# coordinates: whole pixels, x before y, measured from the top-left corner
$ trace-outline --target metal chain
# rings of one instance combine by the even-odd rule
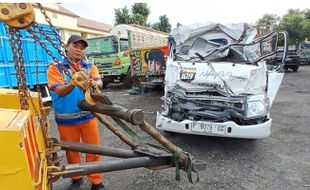
[[[66,45],[63,42],[61,38],[61,37],[57,31],[56,27],[51,23],[51,20],[47,14],[45,10],[41,4],[42,3],[37,3],[37,5],[39,8],[42,14],[44,15],[45,19],[49,25],[51,27],[52,31],[59,41],[61,46],[61,49],[62,47],[65,51],[66,47],[65,49]]]
[[[61,64],[56,56],[54,56],[52,52],[40,38],[32,28],[29,27],[25,29],[31,34],[35,41],[39,42],[39,43],[49,56],[51,56],[54,62]]]
[[[39,62],[37,45],[37,41],[35,39],[34,42],[34,50],[35,56],[36,74],[36,89],[38,93],[38,97],[39,111],[38,119],[43,133],[43,137],[45,142],[46,147],[48,148],[50,147],[50,143],[48,143],[49,132],[48,129],[47,115],[45,113],[43,109],[44,106],[43,105],[42,99],[41,88],[39,84]]]
[[[12,49],[13,59],[15,63],[16,77],[17,81],[18,93],[20,101],[21,109],[29,110],[29,104],[30,102],[35,114],[38,118],[39,123],[43,133],[43,136],[47,150],[47,156],[49,165],[53,165],[58,163],[61,159],[55,156],[55,151],[51,151],[52,153],[48,151],[55,148],[50,141],[49,134],[49,128],[46,114],[43,109],[43,106],[41,90],[39,83],[39,62],[37,44],[38,42],[50,57],[52,57],[53,61],[61,66],[64,66],[53,54],[49,49],[45,43],[43,42],[35,31],[36,28],[39,33],[43,35],[50,44],[57,50],[59,54],[65,58],[67,58],[65,52],[60,49],[58,44],[55,43],[38,23],[33,22],[31,27],[27,27],[26,29],[32,36],[34,40],[35,61],[36,69],[36,89],[38,93],[38,97],[39,111],[35,105],[30,91],[27,86],[26,75],[24,63],[22,43],[20,30],[12,27],[8,25],[4,24],[11,48]],[[48,22],[64,50],[66,49],[61,39],[54,26],[50,23],[50,19]],[[45,13],[45,17],[49,19],[46,14]],[[40,5],[39,8],[44,10]]]
[[[47,148],[47,151],[46,152],[48,165],[54,165],[60,162],[61,158],[58,158],[57,153],[54,152],[56,151],[52,151],[55,149],[55,145],[52,144],[54,143],[50,141],[49,126],[47,121],[47,117],[43,110],[41,109],[40,109],[41,117],[39,121],[40,121],[40,126],[42,130],[46,148]],[[52,57],[53,61],[57,63],[61,66],[63,66],[53,54],[47,47],[45,43],[41,41],[39,37],[31,27],[28,27],[26,30],[31,34],[35,42],[38,42],[42,48],[46,51],[46,53]],[[39,86],[39,81],[38,76],[37,76],[37,86]],[[43,109],[42,100],[40,101],[42,106],[39,107]],[[38,91],[39,95],[41,91],[38,88]],[[38,58],[36,57],[36,63]],[[38,75],[38,71],[37,69],[37,75]],[[35,51],[37,51],[36,48]],[[36,55],[37,56],[37,52]],[[55,155],[56,153],[56,157]]]
[[[42,5],[39,3],[37,3],[37,5],[39,8],[41,12],[44,16],[46,21],[49,25],[52,31],[60,43],[60,46],[63,50],[64,51],[66,50],[66,46],[62,40],[62,39],[58,32],[57,31],[56,27],[51,23],[51,19],[50,19]],[[75,63],[74,62],[70,56],[71,55],[67,56],[65,52],[64,55],[61,53],[59,54],[61,55],[65,58],[71,63]],[[58,46],[56,49],[59,51],[63,51],[61,50],[59,50]],[[45,37],[47,36],[49,35],[45,35]]]
[[[30,101],[32,107],[35,113],[35,114],[39,116],[39,113],[35,105],[30,91],[27,86],[26,73],[24,64],[23,51],[22,46],[21,35],[19,30],[8,26],[6,26],[7,32],[7,34],[9,37],[10,44],[12,49],[13,57],[15,64],[16,75],[17,81],[18,92],[20,99],[21,109],[29,110],[29,102]]]
[[[56,56],[54,56],[52,52],[46,45],[43,41],[41,41],[39,37],[32,28],[29,27],[25,29],[31,34],[35,41],[39,42],[39,43],[44,50],[45,50],[48,55],[52,57],[53,61],[59,65],[59,66],[64,67],[64,65],[60,62]],[[66,70],[68,69],[63,69],[66,75],[70,75],[70,73]]]
[[[59,48],[59,44],[55,43],[56,42],[52,40],[52,39],[45,31],[37,22],[33,22],[32,28],[34,29],[32,30],[38,29],[40,33],[41,34],[45,37],[48,42],[50,42],[52,46],[56,49],[61,56],[67,59],[68,59],[67,56],[64,51],[63,51]],[[60,43],[62,43],[61,40]]]
[[[16,76],[17,82],[18,92],[20,100],[21,109],[27,110],[29,109],[28,98],[28,94],[26,93],[27,89],[26,80],[26,75],[24,67],[23,51],[21,47],[21,35],[19,31],[14,28],[10,27],[11,26],[4,25],[6,30],[7,36],[8,36],[11,48],[12,49],[13,59],[15,63]]]

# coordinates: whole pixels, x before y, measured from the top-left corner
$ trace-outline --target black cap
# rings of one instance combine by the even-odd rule
[[[79,41],[83,43],[85,46],[86,47],[88,47],[88,45],[87,41],[80,36],[78,35],[71,35],[68,40],[67,43],[68,46],[70,43],[80,42]]]

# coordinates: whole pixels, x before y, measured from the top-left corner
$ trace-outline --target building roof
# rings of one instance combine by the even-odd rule
[[[77,16],[79,15],[77,15],[71,11],[67,9],[63,8],[65,7],[59,6],[60,11],[65,12],[65,13]]]
[[[49,3],[51,4],[46,4],[42,5],[44,9],[53,12],[63,14],[69,16],[75,17],[77,20],[77,26],[78,26],[91,29],[105,32],[109,32],[111,30],[112,26],[107,24],[84,18],[83,18],[71,11],[63,7],[60,4],[52,3],[53,4]],[[37,8],[38,8],[38,5],[36,3],[32,3],[33,6]]]
[[[80,17],[78,17],[77,20],[77,25],[81,27],[85,27],[88,28],[102,31],[107,32],[109,32],[111,30],[112,26],[110,25],[99,22],[92,20]]]
[[[74,17],[78,17],[79,16],[74,13],[64,8],[58,4],[57,7],[57,8],[54,6],[48,6],[48,4],[44,4],[44,6],[42,3],[43,8],[46,10],[53,12],[60,13],[65,15]],[[36,3],[32,3],[33,6],[37,8],[39,8],[37,4]]]

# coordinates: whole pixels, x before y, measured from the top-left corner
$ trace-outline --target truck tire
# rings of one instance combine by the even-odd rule
[[[101,78],[102,80],[102,82],[103,86],[101,87],[105,88],[112,80],[109,78],[103,78],[105,77]]]
[[[293,72],[297,72],[298,68],[299,67],[296,67],[292,68]]]
[[[131,76],[131,73],[130,68],[129,68],[126,75],[123,80],[125,88],[131,88],[133,83]]]
[[[284,66],[284,70],[287,72],[288,71],[288,67]]]
[[[110,83],[107,81],[102,81],[102,85],[103,83],[102,88],[104,88]]]

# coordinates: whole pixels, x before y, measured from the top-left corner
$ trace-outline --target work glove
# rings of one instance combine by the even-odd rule
[[[90,83],[85,71],[79,71],[75,73],[74,73],[72,77],[71,78],[70,83],[71,85],[79,87],[81,89],[86,90],[90,87]]]
[[[98,102],[98,100],[94,100],[91,95],[93,93],[101,93],[99,88],[95,80],[91,79],[90,80],[90,88],[85,91],[85,99],[88,104],[92,105],[96,105]]]

